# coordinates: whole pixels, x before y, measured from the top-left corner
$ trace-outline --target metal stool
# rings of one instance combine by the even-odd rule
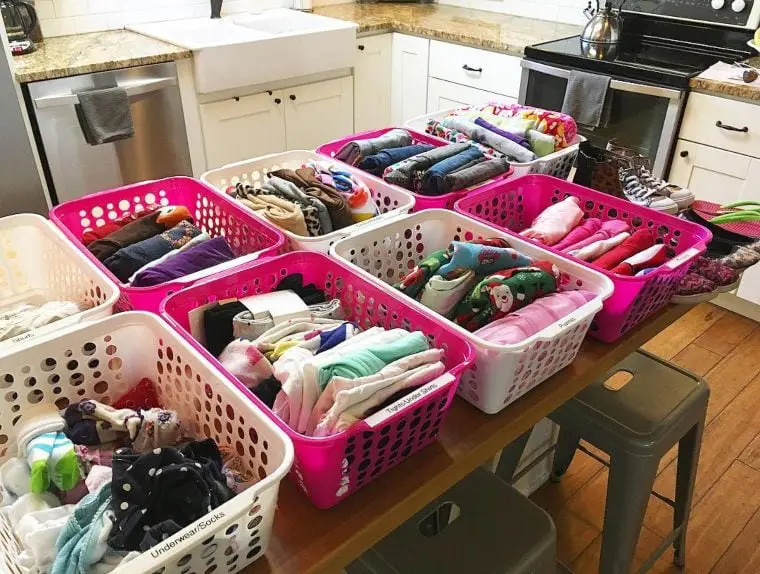
[[[442,574],[555,574],[556,533],[552,520],[544,511],[496,476],[482,469],[477,469],[382,540],[345,569],[348,574],[415,574],[425,572]]]
[[[672,542],[675,550],[674,561],[678,566],[684,566],[686,533],[708,401],[709,389],[702,379],[644,351],[639,351],[627,357],[601,379],[585,389],[550,415],[550,419],[561,426],[554,460],[554,477],[559,478],[567,471],[578,447],[610,467],[609,474],[600,563],[600,572],[604,574],[628,574],[630,569],[650,494],[654,494],[674,508],[674,530],[653,553],[640,571],[647,571]],[[677,442],[678,449],[675,502],[652,491],[660,460]],[[529,432],[506,449],[497,471],[498,476],[511,477]],[[581,438],[610,455],[610,463],[600,459],[579,445]]]

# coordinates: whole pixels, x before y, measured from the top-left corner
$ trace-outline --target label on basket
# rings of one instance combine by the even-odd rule
[[[207,528],[212,527],[226,516],[224,512],[219,511],[206,515],[197,522],[194,527],[181,534],[165,540],[159,545],[153,546],[150,550],[150,557],[157,558],[173,549],[178,545],[194,537],[198,534],[204,532]]]
[[[23,341],[31,339],[35,337],[35,333],[33,331],[29,331],[29,332],[17,336],[10,339],[10,342],[13,344],[19,343]]]
[[[683,263],[694,256],[700,252],[695,248],[689,248],[682,253],[666,262],[664,265],[669,268],[674,269],[678,267]]]
[[[450,383],[454,378],[452,374],[446,373],[436,379],[405,396],[389,406],[365,419],[365,422],[371,427],[377,426],[403,409],[408,406],[434,391]]]

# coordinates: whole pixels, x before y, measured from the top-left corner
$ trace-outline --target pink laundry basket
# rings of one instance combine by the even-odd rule
[[[588,333],[605,342],[614,341],[661,308],[667,305],[695,258],[704,252],[713,235],[702,226],[593,190],[559,179],[543,175],[528,175],[472,194],[458,201],[454,210],[509,231],[517,233],[529,227],[537,215],[551,205],[571,195],[581,199],[580,205],[587,217],[595,217],[602,220],[621,219],[627,222],[635,229],[651,229],[657,234],[657,242],[667,245],[670,259],[653,272],[641,277],[622,276],[604,270],[547,246],[541,246],[562,256],[579,262],[608,276],[614,282],[614,292],[597,315]]]
[[[471,191],[512,177],[514,171],[511,167],[507,172],[492,180],[478,184],[469,188],[438,196],[428,196],[411,192],[415,199],[415,204],[411,212],[415,212],[433,208],[452,209],[456,201],[468,195]],[[390,127],[348,136],[319,146],[315,151],[334,159],[337,152],[347,143],[360,139],[365,139],[377,137],[395,128]],[[412,136],[413,144],[429,144],[435,147],[442,147],[450,143],[439,138],[407,128],[403,128]],[[363,177],[383,181],[383,180],[363,171]]]
[[[162,305],[162,315],[208,360],[223,373],[286,432],[295,445],[295,461],[290,477],[317,507],[325,509],[331,507],[381,474],[438,438],[442,421],[451,404],[461,375],[474,361],[474,351],[470,344],[432,314],[412,307],[390,289],[360,275],[341,262],[317,252],[292,252],[275,258],[241,265],[234,270],[212,276],[168,297]],[[210,302],[271,292],[282,277],[293,273],[302,273],[304,283],[312,283],[331,297],[340,299],[347,319],[355,322],[363,329],[373,326],[400,327],[424,332],[433,346],[444,349],[447,371],[441,376],[340,434],[322,438],[303,436],[289,427],[223,367],[191,335],[188,313]]]
[[[252,214],[242,206],[215,191],[212,187],[190,177],[173,177],[164,179],[144,182],[93,194],[58,205],[50,213],[50,220],[66,234],[67,239],[88,257],[96,266],[119,286],[121,294],[116,310],[143,310],[158,313],[161,301],[169,294],[191,284],[200,278],[262,256],[272,256],[284,250],[286,242],[284,235],[275,227]],[[138,212],[153,204],[184,206],[190,211],[196,225],[212,237],[224,236],[237,259],[159,285],[147,287],[132,287],[119,281],[87,248],[80,240],[86,230],[102,226],[109,220],[114,220],[129,213]]]

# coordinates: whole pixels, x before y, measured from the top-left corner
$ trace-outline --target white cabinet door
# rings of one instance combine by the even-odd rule
[[[394,33],[392,43],[392,96],[391,115],[392,123],[398,126],[415,117],[426,114],[427,102],[427,91],[429,40],[417,37]]]
[[[257,156],[285,151],[284,97],[282,91],[275,91],[237,98],[232,98],[200,105],[201,120],[207,164],[207,169],[212,169],[229,163],[257,157]]]
[[[517,103],[517,99],[499,94],[478,89],[430,77],[428,83],[428,94],[427,113],[429,114],[466,105],[485,103],[491,100],[496,100],[507,103]]]
[[[348,76],[346,77],[285,89],[285,126],[287,150],[300,149],[311,150],[324,143],[353,133],[353,78]]]
[[[387,127],[391,125],[391,89],[392,35],[387,33],[382,35],[363,38],[357,40],[357,50],[358,54],[354,70],[354,128],[356,132],[360,132]]]

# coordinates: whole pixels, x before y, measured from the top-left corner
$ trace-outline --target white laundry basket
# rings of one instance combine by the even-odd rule
[[[21,214],[0,218],[0,310],[22,304],[40,305],[54,300],[66,300],[75,302],[86,308],[84,311],[0,343],[0,356],[10,351],[18,344],[85,320],[92,320],[110,315],[119,297],[118,287],[78,250],[68,242],[61,232],[49,221],[36,214]]]
[[[110,404],[145,376],[153,380],[162,406],[176,411],[188,433],[198,438],[211,437],[221,446],[228,446],[237,451],[248,470],[261,480],[224,504],[114,571],[118,574],[200,572],[236,572],[261,556],[269,543],[280,481],[288,472],[293,460],[293,445],[289,438],[187,343],[157,316],[142,312],[125,312],[105,319],[52,334],[16,350],[2,360],[0,375],[5,399],[0,406],[0,459],[15,455],[14,425],[25,410],[40,402],[52,402],[60,409],[86,397]],[[10,572],[22,572],[15,563],[21,547],[6,519],[0,517],[0,548]]]
[[[415,200],[412,194],[396,186],[390,185],[376,178],[367,177],[361,170],[339,163],[340,169],[349,172],[366,183],[378,208],[379,215],[373,218],[318,237],[304,237],[286,230],[281,230],[288,238],[294,250],[306,250],[328,253],[330,246],[339,240],[365,227],[377,225],[386,219],[410,212],[414,206]],[[284,168],[295,169],[299,168],[309,160],[334,162],[332,159],[310,151],[296,150],[282,153],[268,155],[227,165],[204,173],[200,179],[224,193],[229,186],[234,186],[239,182],[248,183],[255,188],[261,187],[266,181],[266,173]]]
[[[581,288],[596,293],[596,297],[569,315],[518,344],[508,345],[491,343],[450,322],[476,349],[475,365],[463,374],[457,393],[487,414],[494,414],[573,361],[596,313],[601,310],[603,302],[613,293],[613,282],[602,274],[550,252],[508,233],[449,210],[431,209],[395,219],[387,224],[360,232],[335,244],[330,251],[374,278],[388,284],[394,284],[433,251],[448,247],[451,241],[466,241],[477,238],[498,237],[506,239],[515,249],[534,258],[548,260],[570,276],[569,288]],[[409,298],[410,303],[426,309],[420,302]]]
[[[567,179],[570,174],[579,150],[579,144],[586,140],[583,136],[577,135],[570,146],[529,162],[522,163],[510,162],[514,172],[510,179],[530,174],[538,174],[549,175],[563,179]],[[426,129],[429,119],[441,120],[461,108],[453,108],[443,111],[422,115],[407,121],[405,127],[427,134]],[[446,140],[430,135],[442,141]]]

